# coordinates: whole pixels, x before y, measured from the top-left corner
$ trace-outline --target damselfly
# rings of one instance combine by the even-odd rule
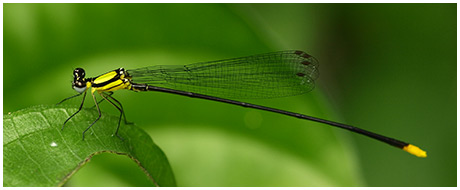
[[[117,108],[120,112],[117,129],[114,134],[121,138],[118,133],[122,116],[126,120],[121,103],[111,96],[115,90],[125,89],[135,91],[157,91],[204,99],[242,106],[281,114],[321,123],[349,130],[386,143],[406,151],[418,157],[426,157],[426,152],[414,145],[345,124],[335,122],[287,111],[234,100],[236,99],[269,98],[291,96],[303,94],[312,90],[318,75],[318,61],[307,53],[300,51],[282,51],[243,57],[184,65],[161,65],[129,70],[122,68],[114,70],[93,78],[85,78],[85,70],[79,67],[73,71],[74,79],[71,86],[79,93],[63,100],[59,104],[70,99],[84,94],[79,110],[72,115],[64,122],[63,126],[82,109],[87,92],[91,87],[91,94],[99,114],[96,120],[83,131],[83,141],[85,133],[101,118],[101,112],[95,96],[96,91],[105,100]]]

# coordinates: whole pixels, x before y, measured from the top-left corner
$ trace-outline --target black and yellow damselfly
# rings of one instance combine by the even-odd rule
[[[96,120],[83,131],[83,141],[85,133],[101,118],[101,112],[95,96],[96,91],[106,101],[113,105],[120,111],[120,115],[115,135],[121,138],[118,133],[122,116],[126,120],[121,103],[111,96],[115,90],[125,89],[135,91],[157,91],[210,100],[277,113],[334,126],[367,136],[404,150],[418,157],[426,157],[426,152],[414,145],[345,124],[335,122],[288,111],[233,100],[238,99],[270,98],[292,96],[307,93],[314,88],[315,81],[318,76],[318,61],[307,53],[300,51],[281,51],[237,58],[183,65],[161,65],[129,70],[122,68],[117,69],[93,78],[85,78],[85,70],[79,67],[73,71],[74,79],[71,86],[79,93],[61,101],[60,103],[83,94],[83,99],[78,111],[73,114],[64,122],[63,126],[82,109],[87,92],[91,87],[91,94],[99,114]]]

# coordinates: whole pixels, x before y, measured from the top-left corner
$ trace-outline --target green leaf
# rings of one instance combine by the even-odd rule
[[[4,115],[3,128],[3,142],[4,186],[62,186],[66,181],[95,155],[106,152],[127,156],[138,164],[155,186],[175,186],[175,179],[171,168],[165,155],[162,151],[143,130],[133,125],[124,125],[120,127],[119,135],[125,140],[112,136],[117,126],[118,117],[102,114],[101,118],[85,135],[85,140],[82,140],[82,131],[95,120],[98,114],[95,109],[84,109],[67,123],[65,128],[61,130],[63,122],[72,114],[78,110],[73,107],[59,106],[36,106]]]

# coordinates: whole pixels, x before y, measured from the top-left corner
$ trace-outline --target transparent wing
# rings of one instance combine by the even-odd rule
[[[249,99],[262,98],[271,98],[297,95],[309,92],[313,89],[315,80],[318,76],[318,63],[315,58],[301,51],[283,51],[215,61],[197,63],[188,65],[161,65],[129,70],[127,71],[132,77],[132,82],[196,93],[225,98]]]

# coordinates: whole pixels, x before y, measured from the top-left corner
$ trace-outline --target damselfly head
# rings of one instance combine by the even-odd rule
[[[86,89],[85,74],[85,73],[84,69],[80,68],[76,68],[73,73],[74,77],[74,79],[72,83],[72,88],[78,92],[79,93],[81,93],[85,91]]]

